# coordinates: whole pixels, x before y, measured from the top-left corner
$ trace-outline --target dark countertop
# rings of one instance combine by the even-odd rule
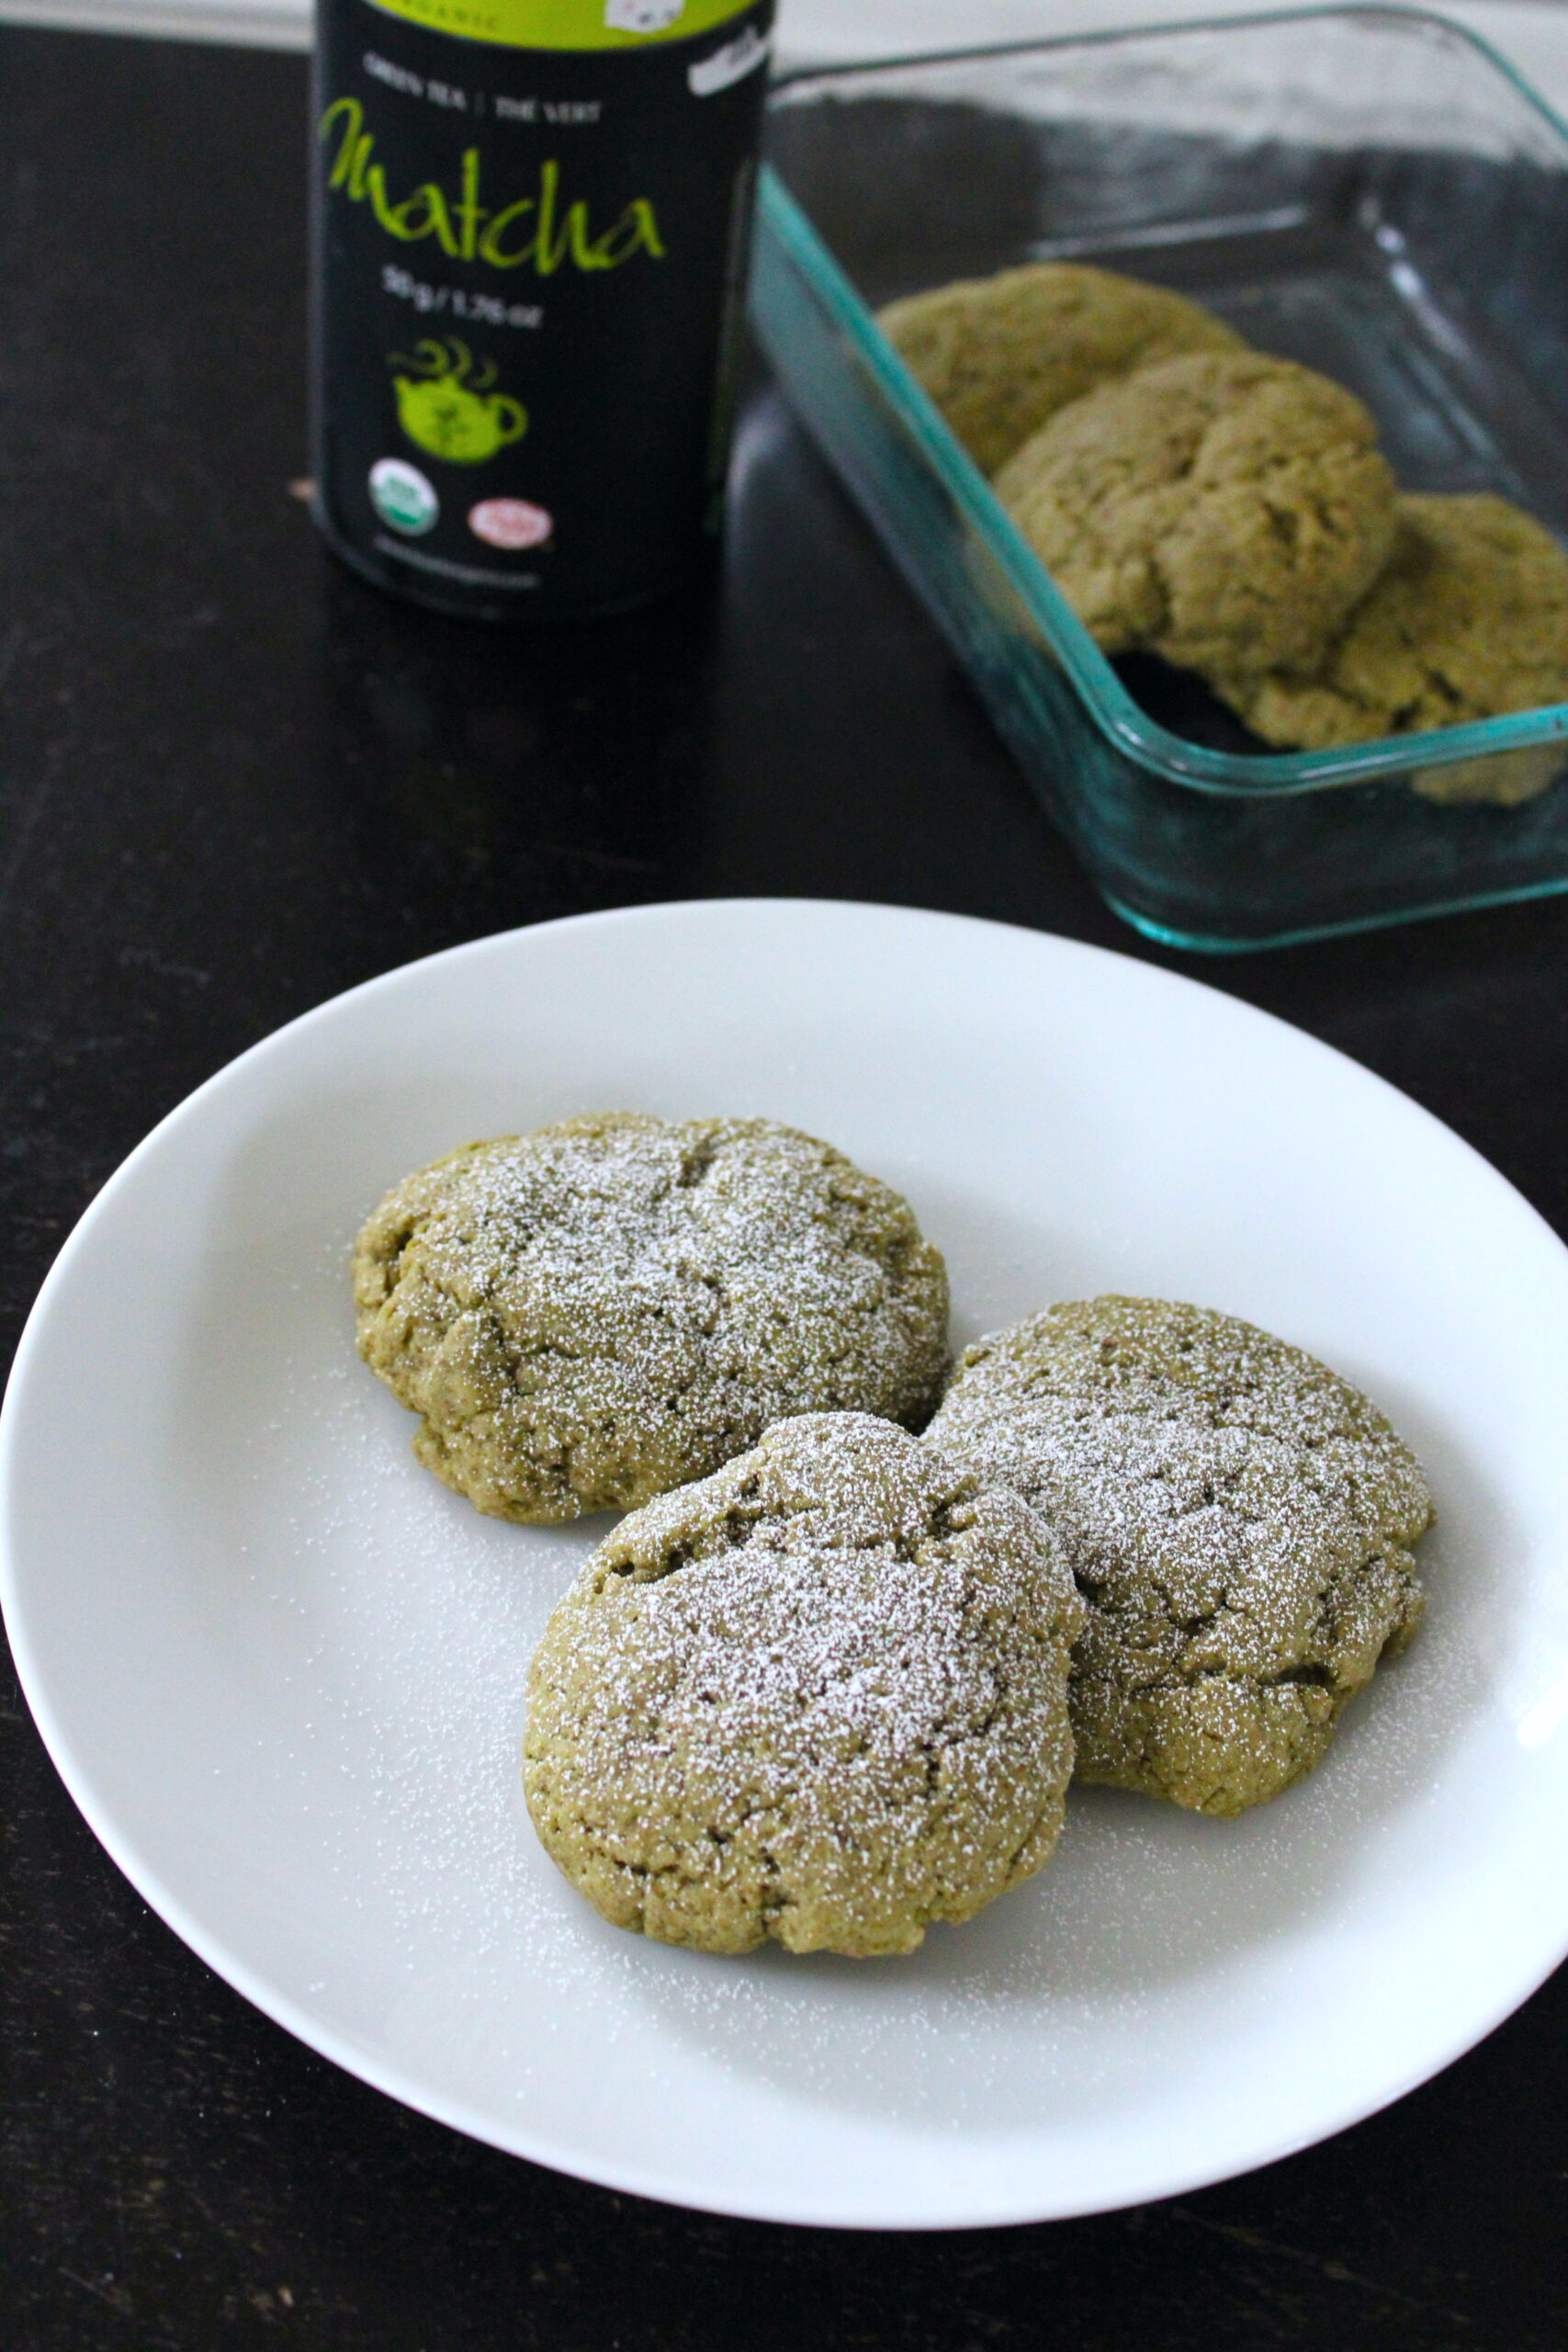
[[[302,471],[303,62],[265,53],[0,29],[1,414],[0,928],[7,1351],[54,1251],[91,1194],[153,1121],[230,1057],[292,1015],[393,963],[495,929],[586,908],[712,893],[796,892],[926,904],[1060,931],[1199,974],[1348,1049],[1450,1122],[1568,1231],[1568,902],[1558,900],[1213,965],[1149,949],[1105,912],[1035,808],[941,646],[764,382],[747,406],[724,579],[641,617],[534,637],[468,631],[383,601],[325,557],[290,486]],[[681,2352],[741,2337],[762,2352],[971,2352],[1036,2344],[1066,2352],[1246,2352],[1332,2344],[1337,2352],[1558,2352],[1568,2338],[1568,1973],[1437,2082],[1321,2148],[1179,2202],[1077,2222],[943,2237],[852,2236],[715,2220],[609,2194],[494,2154],[396,2106],[297,2045],[219,1982],[145,1909],[75,1815],[6,1671],[0,1691],[0,2333],[19,2352],[294,2345],[366,2352]]]

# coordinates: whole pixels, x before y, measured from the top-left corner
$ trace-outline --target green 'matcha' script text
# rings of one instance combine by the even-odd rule
[[[615,269],[642,252],[657,259],[666,255],[652,204],[645,198],[632,198],[610,228],[593,236],[585,199],[561,205],[559,164],[551,159],[541,165],[539,193],[491,209],[479,203],[480,153],[473,146],[461,156],[461,192],[451,198],[437,183],[425,183],[397,202],[389,198],[383,167],[373,161],[373,135],[365,131],[361,101],[344,96],[327,107],[319,132],[323,141],[341,126],[340,141],[328,183],[355,202],[368,200],[382,230],[406,243],[433,236],[451,259],[480,260],[501,270],[531,264],[541,277],[550,277],[568,261],[582,271]]]

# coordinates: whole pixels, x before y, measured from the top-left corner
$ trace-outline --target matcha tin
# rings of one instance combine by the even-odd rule
[[[610,613],[657,596],[694,571],[718,529],[740,344],[757,146],[773,0],[320,0],[316,52],[312,198],[313,458],[316,519],[337,553],[383,587],[459,616],[506,619]]]

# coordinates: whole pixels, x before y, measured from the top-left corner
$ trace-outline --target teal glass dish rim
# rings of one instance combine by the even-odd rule
[[[1148,716],[1129,692],[994,493],[987,481],[875,323],[874,316],[771,163],[764,163],[758,186],[761,226],[776,240],[833,320],[999,570],[1051,655],[1060,662],[1088,714],[1116,748],[1168,782],[1226,797],[1282,797],[1393,777],[1568,740],[1568,702],[1330,750],[1249,754],[1221,752],[1179,736]],[[777,106],[794,88],[1012,56],[1029,56],[1291,22],[1355,18],[1431,27],[1470,48],[1516,92],[1556,138],[1568,171],[1568,124],[1515,66],[1483,37],[1435,10],[1393,6],[1352,6],[1258,11],[962,48],[790,72],[776,78],[769,104]]]

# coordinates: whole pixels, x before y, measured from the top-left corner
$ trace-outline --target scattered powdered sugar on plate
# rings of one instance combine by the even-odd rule
[[[264,1418],[241,1409],[221,1502],[243,1575],[227,1630],[288,1687],[289,1741],[256,1758],[273,1804],[300,1805],[297,1832],[330,1874],[347,1910],[374,1925],[386,1962],[375,1997],[397,2016],[400,2034],[443,2048],[467,2031],[476,2071],[505,2066],[525,2106],[537,2070],[536,2032],[571,2047],[585,2002],[601,2041],[634,2070],[647,2064],[639,2018],[737,2083],[754,2078],[861,2111],[951,2124],[979,2115],[1024,2126],[1041,2103],[1137,2098],[1137,2066],[1121,2056],[1113,2022],[1191,1975],[1246,1977],[1253,1953],[1331,1897],[1343,1848],[1313,1822],[1383,1810],[1389,1772],[1404,1778],[1398,1736],[1379,1724],[1280,1804],[1222,1828],[1111,1791],[1074,1791],[1066,1831],[1046,1870],[959,1928],[937,1921],[920,1950],[894,1965],[764,1951],[741,1961],[664,1948],[602,1923],[558,1875],[539,1847],[524,1807],[520,1768],[528,1663],[554,1606],[615,1524],[604,1518],[546,1531],[490,1522],[433,1482],[412,1456],[407,1417],[355,1361],[343,1289],[347,1239],[338,1234],[289,1293],[288,1311],[247,1387],[269,1402]],[[520,1959],[556,2018],[513,2040],[496,2006]],[[339,1982],[328,1955],[309,1987],[324,2014],[367,1989]],[[851,1479],[836,1498],[850,1529],[866,1499]],[[1044,2007],[1052,2033],[1018,2038],[1021,2020]],[[1404,1670],[1433,1695],[1422,1644]],[[851,1674],[844,1721],[867,1720]],[[653,1520],[683,1508],[675,1495],[638,1516]]]

